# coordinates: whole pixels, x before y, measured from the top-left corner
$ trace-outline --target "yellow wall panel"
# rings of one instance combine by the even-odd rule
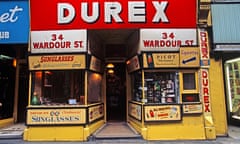
[[[222,61],[220,60],[216,61],[213,59],[211,59],[210,64],[209,74],[210,76],[210,88],[211,102],[212,114],[215,127],[216,131],[216,135],[227,135],[227,129],[226,106],[224,90],[224,83],[223,78],[224,78],[223,74]]]
[[[163,123],[156,125],[147,125],[147,132],[148,130],[147,139],[150,140],[180,140],[187,139],[205,139],[205,131],[203,123],[203,119],[202,115],[198,115],[194,116],[195,115],[191,115],[189,116],[184,116],[182,121],[181,122]]]

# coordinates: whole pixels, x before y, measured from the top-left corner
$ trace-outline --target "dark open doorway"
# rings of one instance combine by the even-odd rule
[[[107,107],[107,121],[125,121],[126,119],[126,76],[125,69],[126,71],[125,63],[113,63],[114,67],[113,69],[112,67],[113,72],[107,72],[106,85]]]

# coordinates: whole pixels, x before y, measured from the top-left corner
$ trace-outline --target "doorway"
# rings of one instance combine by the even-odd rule
[[[107,121],[110,122],[114,121],[115,122],[122,121],[126,121],[126,68],[125,63],[112,63],[112,68],[107,69],[106,84],[106,90],[107,110]]]

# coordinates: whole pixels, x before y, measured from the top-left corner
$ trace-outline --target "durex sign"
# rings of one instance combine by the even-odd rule
[[[177,0],[132,0],[89,0],[85,1],[77,0],[30,0],[31,22],[31,31],[50,30],[84,29],[100,29],[123,28],[196,28],[197,24],[196,23],[197,16],[196,11],[196,0],[187,0],[183,1]]]
[[[0,1],[0,44],[17,44],[28,43],[29,31],[29,14],[28,1],[24,1],[18,0],[20,1]]]

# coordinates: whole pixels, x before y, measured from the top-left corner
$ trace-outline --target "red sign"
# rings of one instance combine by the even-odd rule
[[[209,81],[209,77],[208,70],[206,69],[201,69],[201,88],[202,86],[201,90],[203,101],[204,107],[204,111],[205,113],[209,113],[211,112],[210,101],[210,96]]]
[[[100,1],[92,0],[73,0],[75,1],[67,0],[30,0],[31,24],[31,30],[46,30],[79,29],[100,29],[123,28],[196,28],[196,0],[187,0],[183,1],[175,0],[153,0],[149,1],[145,0],[98,0]]]
[[[202,67],[209,66],[209,65],[210,61],[209,63],[210,58],[209,53],[210,48],[209,47],[209,40],[207,31],[203,29],[200,29],[199,31],[199,35],[200,55],[201,63],[200,63]]]

